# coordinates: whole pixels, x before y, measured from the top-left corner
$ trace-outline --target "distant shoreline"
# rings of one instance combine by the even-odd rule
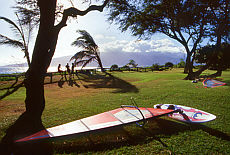
[[[26,72],[28,69],[28,67],[22,67],[16,66],[18,67],[8,66],[0,66],[0,74],[9,74],[22,73]],[[75,67],[75,70],[81,70],[81,69],[84,70],[95,69],[99,69],[99,67],[85,67],[82,69],[82,67]],[[58,72],[58,71],[57,67],[53,66],[51,66],[49,67],[47,72]],[[66,68],[64,67],[60,68],[64,71],[66,71]]]

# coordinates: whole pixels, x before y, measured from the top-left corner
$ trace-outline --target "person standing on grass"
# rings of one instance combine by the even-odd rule
[[[71,73],[70,71],[70,67],[68,63],[67,64],[65,67],[66,67],[65,79],[67,80],[66,75],[68,72],[70,78]]]
[[[74,63],[72,63],[71,72],[73,80],[74,78],[74,66],[75,68]]]
[[[68,63],[67,62],[66,69],[67,73],[70,74],[70,68]]]
[[[59,64],[58,67],[58,72],[62,77],[63,79],[63,70],[61,70],[61,64]]]

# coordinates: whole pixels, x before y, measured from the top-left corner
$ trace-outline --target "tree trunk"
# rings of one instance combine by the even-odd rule
[[[189,79],[191,80],[195,78],[198,78],[203,71],[207,70],[216,58],[218,55],[219,50],[217,50],[221,48],[221,33],[217,33],[217,37],[216,48],[217,48],[215,52],[214,53],[211,58],[206,65],[202,67],[197,71],[189,75],[188,73],[188,76],[184,79]],[[213,74],[208,77],[214,77],[221,76],[222,72],[222,70],[220,66],[219,66],[216,73]],[[220,27],[216,28],[219,29],[219,28]]]
[[[45,152],[49,154],[48,148],[40,147],[44,144],[35,144],[27,143],[23,145],[18,145],[14,143],[15,140],[24,137],[41,130],[45,128],[42,124],[41,116],[45,107],[44,86],[44,76],[49,66],[56,47],[57,37],[58,34],[55,35],[54,27],[55,15],[56,4],[56,0],[39,0],[38,4],[40,8],[40,22],[39,29],[33,53],[31,64],[26,74],[26,78],[24,82],[26,90],[26,97],[25,102],[26,110],[12,126],[7,130],[6,134],[2,140],[2,146],[6,147],[5,151],[9,151],[7,153],[14,151],[17,151],[14,153],[26,154],[31,150],[30,154],[46,153]]]
[[[184,70],[185,71],[183,72],[188,74],[187,77],[183,78],[186,80],[194,80],[195,78],[193,70],[193,62],[191,60],[191,52],[189,52],[187,51],[187,55],[186,62]],[[185,49],[187,50],[189,49]]]
[[[96,55],[98,63],[100,67],[102,72],[106,72],[105,71],[104,69],[100,58],[99,55]]]
[[[186,74],[189,73],[189,64],[190,58],[187,53],[186,63],[185,61],[184,73]]]
[[[217,77],[222,75],[222,70],[220,69],[218,69],[217,72],[211,75],[213,77]]]
[[[186,73],[191,74],[193,71],[193,64],[191,60],[191,57],[193,52],[190,51],[186,43],[183,43],[184,48],[185,47],[187,55],[184,69],[184,73]]]
[[[36,72],[29,69],[27,73],[26,78],[24,82],[25,88],[26,86],[26,98],[25,100],[26,110],[16,121],[13,125],[8,128],[5,136],[3,137],[2,142],[2,147],[4,147],[4,153],[9,154],[13,153],[18,154],[31,154],[42,154],[52,152],[52,148],[48,148],[46,144],[40,143],[28,143],[20,144],[14,143],[15,140],[20,139],[42,130],[45,129],[42,123],[41,116],[43,111],[45,107],[44,88],[43,84],[44,78],[44,76],[41,76]]]

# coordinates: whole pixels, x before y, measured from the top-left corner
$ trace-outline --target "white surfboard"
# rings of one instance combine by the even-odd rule
[[[172,118],[183,122],[192,123],[202,123],[214,120],[216,117],[216,116],[207,112],[197,109],[185,106],[180,105],[166,104],[158,104],[153,106],[155,107],[153,108],[160,109],[170,109],[175,110],[179,109],[183,112],[181,113],[177,113],[169,114],[168,116]]]

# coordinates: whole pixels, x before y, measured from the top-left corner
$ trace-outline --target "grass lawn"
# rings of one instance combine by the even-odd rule
[[[113,77],[100,75],[88,76],[82,76],[73,83],[62,82],[58,81],[60,77],[56,76],[56,82],[51,84],[45,84],[46,107],[42,117],[43,123],[46,128],[51,127],[100,113],[117,108],[121,105],[131,104],[130,98],[133,97],[140,107],[153,107],[154,104],[178,104],[193,107],[213,114],[217,116],[216,120],[199,125],[194,124],[192,125],[179,122],[166,117],[151,121],[146,124],[144,130],[134,124],[123,128],[97,135],[92,135],[75,139],[58,141],[53,142],[54,146],[54,150],[56,154],[143,154],[223,154],[230,154],[230,75],[230,71],[224,71],[222,76],[217,78],[228,85],[214,88],[204,88],[201,82],[196,83],[186,80],[182,80],[186,75],[182,73],[182,69],[173,69],[173,70],[157,72],[117,72],[111,73]],[[0,138],[4,137],[5,131],[9,125],[13,123],[24,110],[25,88],[21,88],[16,92],[0,101]],[[0,88],[6,87],[6,83],[0,82]],[[2,95],[8,90],[1,90],[0,95]],[[210,74],[213,72],[207,70],[205,74]]]

